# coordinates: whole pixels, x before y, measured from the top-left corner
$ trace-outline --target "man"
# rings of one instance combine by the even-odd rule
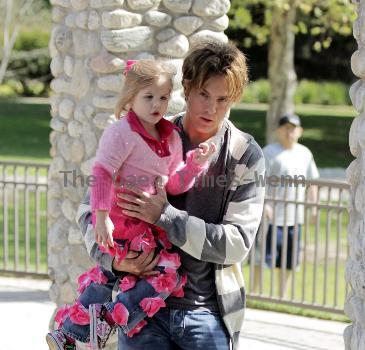
[[[149,195],[136,188],[128,187],[135,195],[122,194],[120,205],[125,214],[157,225],[165,230],[176,251],[180,254],[182,267],[187,273],[187,282],[184,288],[185,294],[183,298],[170,297],[166,300],[167,308],[161,309],[148,323],[142,332],[130,339],[119,331],[119,349],[148,350],[189,349],[210,349],[229,350],[231,340],[234,349],[238,349],[238,342],[244,316],[245,292],[241,264],[252,246],[261,217],[264,197],[264,188],[256,185],[255,178],[264,174],[264,160],[262,151],[251,136],[240,131],[225,118],[232,104],[240,99],[248,78],[245,56],[235,47],[227,44],[210,43],[194,48],[185,59],[183,66],[183,84],[187,105],[185,113],[174,118],[174,122],[180,129],[184,154],[207,140],[215,143],[217,150],[205,175],[198,179],[195,187],[181,195],[167,198],[164,189],[158,186],[156,195]],[[142,275],[152,274],[159,257],[144,253],[138,254],[132,252],[118,265],[108,256],[99,251],[93,239],[90,222],[90,208],[87,201],[80,206],[78,220],[83,230],[89,254],[104,267],[115,272],[121,271]]]

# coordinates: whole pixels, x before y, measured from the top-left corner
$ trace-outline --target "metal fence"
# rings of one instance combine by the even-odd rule
[[[14,162],[0,161],[0,237],[1,241],[0,246],[0,271],[18,274],[40,275],[47,276],[47,190],[48,164],[36,164],[20,162]]]
[[[348,251],[347,234],[349,192],[350,186],[347,182],[317,180],[293,182],[284,178],[284,188],[275,187],[268,191],[265,200],[265,205],[272,207],[272,217],[271,221],[264,213],[256,241],[256,246],[250,253],[249,262],[245,264],[244,269],[248,283],[248,295],[249,299],[280,303],[338,313],[343,313],[344,302],[348,291],[344,278],[345,263]],[[314,202],[309,199],[310,188],[317,188],[318,194]],[[284,217],[284,222],[291,224],[291,226],[276,222],[278,210]],[[290,186],[294,186],[294,190],[289,190]],[[299,186],[303,186],[302,194]]]
[[[272,228],[269,241],[268,233],[269,222],[264,214],[257,238],[255,249],[251,250],[249,260],[244,265],[245,278],[247,282],[247,294],[250,299],[266,301],[339,313],[343,312],[344,301],[347,293],[347,286],[344,280],[344,272],[348,249],[346,228],[348,220],[349,183],[336,181],[311,180],[295,185],[294,198],[289,198],[290,191],[284,190],[281,197],[275,189],[266,195],[265,204],[270,204],[273,210]],[[17,162],[0,162],[0,272],[6,272],[47,276],[47,189],[48,165]],[[287,215],[290,210],[295,212],[294,228],[290,233],[290,228],[284,225],[280,236],[278,232],[275,213],[281,207]],[[310,185],[318,188],[317,200],[313,203],[308,199]],[[300,191],[296,190],[302,185],[305,187],[303,198],[300,198]],[[300,226],[300,210],[304,213],[303,222]],[[314,211],[318,212],[313,221],[310,213]],[[275,249],[279,240],[280,250]],[[285,179],[285,187],[289,186]],[[271,254],[267,254],[269,247]]]

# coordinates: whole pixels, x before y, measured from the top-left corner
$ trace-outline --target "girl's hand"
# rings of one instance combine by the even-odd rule
[[[216,152],[217,149],[215,144],[212,142],[209,143],[205,142],[198,145],[200,146],[194,151],[193,160],[196,163],[200,165],[204,164],[209,158],[212,154]]]
[[[106,248],[109,246],[110,247],[114,247],[113,237],[112,234],[114,230],[114,225],[106,211],[97,211],[96,215],[95,236],[95,241],[100,245]]]
[[[273,219],[273,209],[271,205],[269,204],[265,204],[264,209],[264,213],[267,218],[271,223]]]

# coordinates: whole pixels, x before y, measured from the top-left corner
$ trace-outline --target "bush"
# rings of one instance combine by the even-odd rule
[[[299,84],[295,96],[295,102],[299,104],[303,103],[304,104],[308,103],[312,104],[333,105],[347,105],[351,104],[349,96],[349,86],[343,83],[339,82],[315,82],[306,80],[302,80]]]
[[[36,27],[32,28],[27,28],[27,30],[21,30],[17,38],[14,46],[14,50],[19,51],[27,51],[42,48],[47,48],[50,37],[50,33],[49,33],[48,29],[44,29]]]
[[[44,95],[44,94],[46,91],[46,86],[43,82],[36,80],[29,80],[25,82],[25,93],[23,93],[27,96],[33,96],[35,97]]]
[[[17,96],[17,94],[9,85],[3,84],[1,85],[0,86],[0,97],[13,97]]]
[[[17,95],[22,95],[24,92],[24,88],[22,84],[19,80],[11,79],[6,81],[6,85],[12,89],[16,94]]]
[[[349,88],[350,87],[345,84],[338,82],[336,83],[334,82],[330,83],[326,82],[322,84],[323,88],[323,104],[334,105],[345,105],[343,104],[351,105],[351,101],[349,95]]]
[[[48,85],[41,81],[33,79],[34,80],[27,79],[22,81],[11,79],[0,85],[0,97],[5,97],[28,96],[37,97],[44,96],[48,96],[49,92]]]
[[[250,83],[249,84],[245,90],[243,96],[242,102],[249,103],[268,103],[269,99],[269,89],[270,91],[269,83],[267,80],[261,79]]]
[[[321,104],[321,88],[319,84],[313,81],[304,80],[300,82],[299,82],[294,98],[295,103],[298,104]]]
[[[350,105],[351,103],[349,96],[349,86],[341,82],[319,82],[304,80],[299,82],[294,99],[296,104],[309,104],[332,105]],[[258,80],[249,84],[244,92],[242,102],[247,103],[269,103],[269,95],[270,87],[267,80]]]

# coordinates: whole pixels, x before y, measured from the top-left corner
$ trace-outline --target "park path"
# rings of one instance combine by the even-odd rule
[[[54,309],[54,304],[49,300],[48,291],[50,284],[49,280],[35,280],[23,278],[16,278],[0,277],[0,308],[1,312],[0,327],[1,340],[0,345],[0,350],[47,350],[47,346],[44,340],[50,317]],[[259,310],[247,309],[246,314],[245,330],[241,350],[340,350],[344,349],[342,334],[346,324],[338,322],[320,320],[309,318]]]

